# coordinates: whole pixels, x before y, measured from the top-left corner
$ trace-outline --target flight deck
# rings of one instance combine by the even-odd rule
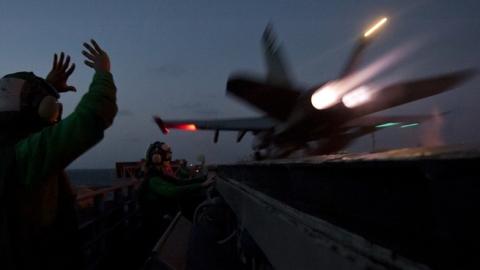
[[[401,149],[376,153],[331,155],[305,158],[254,162],[216,167],[219,178],[217,188],[235,213],[241,227],[248,231],[275,269],[363,269],[472,269],[478,267],[475,256],[479,235],[478,230],[480,223],[476,215],[480,201],[480,186],[479,179],[480,149],[460,147],[437,147],[427,148]]]

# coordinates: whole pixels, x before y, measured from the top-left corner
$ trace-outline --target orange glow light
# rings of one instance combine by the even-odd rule
[[[192,124],[181,124],[175,127],[178,129],[179,129],[187,131],[196,131],[197,129],[196,125]]]

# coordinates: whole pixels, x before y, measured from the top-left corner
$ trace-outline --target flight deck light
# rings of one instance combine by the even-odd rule
[[[175,128],[186,131],[196,131],[197,129],[196,125],[192,124],[181,124],[175,127]]]
[[[386,23],[389,20],[387,19],[389,18],[385,17],[383,18],[370,28],[364,33],[364,37],[366,38],[370,36]]]
[[[387,122],[383,124],[381,124],[376,126],[376,128],[383,128],[395,126],[399,125],[401,123],[395,122]]]
[[[419,125],[419,123],[413,123],[409,124],[406,124],[401,126],[401,128],[406,128],[415,127]]]

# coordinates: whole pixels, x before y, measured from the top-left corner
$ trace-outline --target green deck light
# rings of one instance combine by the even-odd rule
[[[401,123],[395,122],[387,122],[383,124],[381,124],[376,126],[376,128],[383,128],[395,126],[399,125]]]
[[[410,124],[402,125],[401,128],[404,128],[415,127],[419,125],[419,123],[412,123]]]

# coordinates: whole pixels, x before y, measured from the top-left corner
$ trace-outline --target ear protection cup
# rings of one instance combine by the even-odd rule
[[[169,161],[171,161],[172,153],[171,149],[169,145],[165,143],[164,142],[161,146],[161,152],[162,160]]]
[[[155,154],[159,154],[160,159],[161,158],[160,162],[167,161],[171,161],[171,149],[169,145],[163,142],[162,142],[157,141],[151,144],[150,144],[147,150],[146,155],[146,163],[147,165],[151,165],[153,161],[152,160],[153,155]]]
[[[61,109],[57,99],[55,97],[51,96],[45,96],[41,101],[38,106],[38,115],[44,120],[50,123],[55,123],[59,118],[61,113]]]
[[[62,103],[57,101],[58,108],[59,110],[58,117],[56,121],[56,122],[60,122],[58,121],[62,120],[63,110],[63,105]]]
[[[155,150],[160,148],[161,142],[157,141],[151,144],[150,144],[146,152],[146,156],[145,157],[147,165],[151,165],[152,163],[152,157]]]

